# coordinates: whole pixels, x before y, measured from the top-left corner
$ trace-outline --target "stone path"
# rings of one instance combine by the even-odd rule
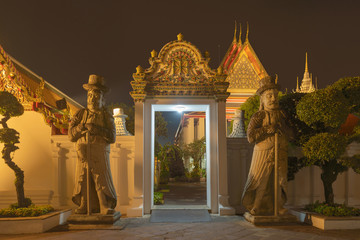
[[[15,239],[32,240],[39,239],[56,240],[60,239],[75,240],[91,240],[99,239],[106,240],[119,239],[123,240],[146,239],[195,239],[193,240],[202,239],[208,240],[217,239],[221,240],[230,239],[253,240],[320,240],[347,239],[360,240],[360,229],[356,230],[339,230],[323,231],[308,225],[298,224],[283,226],[278,226],[256,227],[246,221],[240,216],[224,216],[212,215],[212,221],[200,223],[149,223],[149,215],[142,218],[123,218],[115,224],[121,227],[121,230],[117,229],[109,230],[68,230],[66,226],[63,226],[46,233],[38,234],[12,235],[0,235],[0,240],[7,239]]]
[[[164,193],[164,205],[206,205],[206,183],[204,182],[193,183],[179,182],[170,182],[169,185],[169,192]]]

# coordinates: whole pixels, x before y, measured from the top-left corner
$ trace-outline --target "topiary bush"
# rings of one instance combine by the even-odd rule
[[[53,207],[49,205],[39,206],[31,205],[28,207],[24,208],[14,207],[14,205],[12,205],[8,208],[2,209],[0,209],[0,218],[17,217],[34,217],[43,215],[54,211],[54,209]]]
[[[20,116],[24,113],[24,109],[21,103],[17,99],[17,98],[10,93],[5,91],[0,92],[0,113],[3,117],[0,121],[2,127],[0,130],[0,142],[4,144],[4,147],[2,151],[2,157],[7,165],[14,171],[15,175],[15,184],[18,202],[18,206],[23,207],[27,207],[30,205],[26,200],[24,192],[24,173],[22,169],[12,160],[14,153],[19,147],[14,144],[19,144],[19,133],[15,129],[9,128],[7,122],[11,117],[15,117]]]
[[[339,204],[335,203],[331,204],[327,204],[326,202],[321,203],[317,201],[313,204],[309,204],[305,206],[305,210],[312,212],[315,212],[325,216],[360,216],[360,210],[359,208],[349,207],[344,204]]]

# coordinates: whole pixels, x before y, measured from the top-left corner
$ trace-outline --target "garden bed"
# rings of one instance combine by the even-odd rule
[[[53,212],[43,215],[35,217],[18,217],[0,218],[0,224],[1,234],[14,234],[35,233],[39,233],[47,231],[59,225],[65,224],[67,219],[71,214],[71,209],[62,210]]]
[[[324,230],[347,229],[360,229],[360,216],[341,217],[335,216],[324,216],[317,213],[305,211],[304,209],[291,209],[289,212],[297,217],[300,222],[304,222],[310,224],[315,227]]]

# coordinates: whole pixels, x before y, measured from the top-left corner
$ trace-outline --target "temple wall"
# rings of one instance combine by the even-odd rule
[[[51,204],[57,207],[75,207],[71,200],[74,183],[74,176],[77,158],[75,144],[69,141],[67,136],[50,136],[50,127],[44,124],[41,114],[33,112],[26,112],[22,117],[8,121],[9,125],[21,133],[19,148],[15,153],[15,161],[25,171],[25,194],[31,198],[35,204]],[[134,194],[134,176],[135,136],[118,136],[115,143],[111,145],[111,151],[110,160],[114,184],[118,198],[117,210],[126,215]],[[253,146],[249,144],[245,138],[227,138],[228,178],[229,204],[235,208],[237,214],[243,213],[244,209],[241,205],[241,197],[251,162]],[[288,205],[301,206],[317,200],[324,201],[323,188],[320,176],[321,171],[317,166],[305,167],[297,173],[294,181],[288,182]],[[346,203],[353,206],[360,206],[360,193],[358,186],[360,175],[355,173],[351,169],[339,175],[337,180],[334,184],[335,201],[339,203]],[[10,204],[16,202],[13,171],[3,162],[0,166],[0,208],[6,207]],[[350,156],[360,152],[360,144],[351,144],[348,148],[346,154]],[[291,154],[296,155],[299,151],[291,151]],[[26,126],[22,126],[20,122],[27,122]]]
[[[31,198],[35,204],[50,204],[57,208],[77,207],[71,201],[74,185],[75,171],[77,158],[77,154],[75,148],[75,143],[69,141],[68,136],[50,136],[50,128],[44,124],[42,117],[38,127],[34,120],[31,128],[18,126],[10,122],[8,126],[14,126],[21,134],[21,140],[23,143],[15,154],[15,160],[25,172],[25,192],[26,196]],[[135,142],[134,136],[117,136],[116,143],[111,145],[110,163],[112,172],[113,180],[118,200],[116,210],[120,211],[122,214],[126,214],[127,209],[130,205],[131,197],[134,193],[134,160]],[[15,177],[11,170],[6,164],[0,164],[0,208],[8,207],[12,203],[17,202],[15,188],[13,182]],[[26,158],[30,160],[21,162],[16,160]],[[36,112],[37,115],[29,114],[33,117],[42,116]]]
[[[244,187],[247,180],[247,177],[251,162],[253,147],[253,145],[249,144],[246,138],[227,138],[227,146],[228,168],[229,204],[235,208],[237,214],[245,213],[245,209],[241,203],[241,199]]]
[[[229,193],[229,204],[236,209],[236,213],[240,214],[244,212],[244,208],[241,204],[241,197],[247,177],[251,162],[253,147],[254,146],[248,143],[246,138],[227,138],[228,158],[228,171]],[[288,182],[288,200],[287,205],[292,206],[303,206],[306,204],[319,200],[320,202],[324,201],[324,192],[321,179],[320,177],[321,171],[317,166],[312,166],[301,169],[295,176],[294,180]],[[347,171],[339,175],[333,186],[335,197],[335,202],[348,204],[352,206],[360,207],[360,192],[358,189],[358,184],[360,181],[360,174],[356,174],[351,168]],[[347,147],[346,155],[350,156],[360,153],[360,144],[354,143]],[[299,149],[291,149],[290,155],[299,155]]]
[[[47,170],[52,168],[51,153],[51,145],[50,140],[51,130],[50,126],[46,125],[41,114],[33,111],[25,111],[23,115],[11,118],[7,123],[8,123],[9,128],[13,128],[20,133],[20,143],[16,145],[20,148],[15,151],[13,161],[24,171],[25,179],[25,184],[24,184],[26,196],[31,198],[35,204],[48,204],[50,201],[52,193],[52,183],[47,179],[51,179],[51,172]],[[0,164],[0,208],[6,207],[11,203],[16,203],[16,199],[14,182],[15,178],[14,172],[5,164],[3,159],[1,159]],[[3,150],[3,144],[0,144],[0,149]]]
[[[110,163],[112,173],[113,181],[117,196],[117,203],[116,210],[121,212],[122,214],[126,214],[127,208],[129,207],[131,199],[134,193],[134,164],[135,144],[135,140],[134,136],[117,136],[115,144],[111,144]],[[54,195],[52,203],[54,206],[65,207],[77,207],[72,202],[71,198],[74,186],[75,171],[77,159],[77,154],[75,148],[75,143],[69,141],[67,136],[52,136],[52,143],[53,155],[52,159],[54,167],[53,172],[53,187]]]

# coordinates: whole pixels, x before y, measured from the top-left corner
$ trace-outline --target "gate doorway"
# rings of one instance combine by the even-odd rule
[[[159,53],[152,51],[149,59],[150,67],[144,70],[141,66],[137,67],[131,83],[133,90],[130,94],[133,98],[135,103],[135,139],[134,174],[133,180],[134,188],[131,194],[131,203],[127,212],[127,216],[141,216],[145,214],[149,214],[154,207],[154,163],[155,159],[154,152],[154,124],[156,111],[166,111],[179,105],[185,106],[184,111],[198,111],[205,112],[206,118],[206,190],[206,208],[210,209],[212,213],[218,213],[222,215],[234,214],[234,210],[228,203],[227,165],[226,124],[225,102],[230,93],[226,91],[230,83],[225,81],[226,75],[220,66],[217,70],[209,68],[208,63],[210,59],[208,54],[203,55],[196,46],[183,39],[183,35],[179,34],[177,39],[166,44]]]
[[[210,209],[211,203],[211,199],[210,176],[210,160],[210,156],[208,148],[209,144],[209,105],[162,105],[156,104],[152,106],[152,137],[152,152],[151,156],[152,168],[152,174],[151,209]],[[175,138],[173,142],[165,145],[165,141],[159,141],[156,137],[156,112],[162,112],[166,119],[174,119],[176,127],[176,131],[173,130],[168,132]],[[176,120],[176,116],[169,117],[176,114],[182,116]],[[174,124],[170,127],[174,128]]]

